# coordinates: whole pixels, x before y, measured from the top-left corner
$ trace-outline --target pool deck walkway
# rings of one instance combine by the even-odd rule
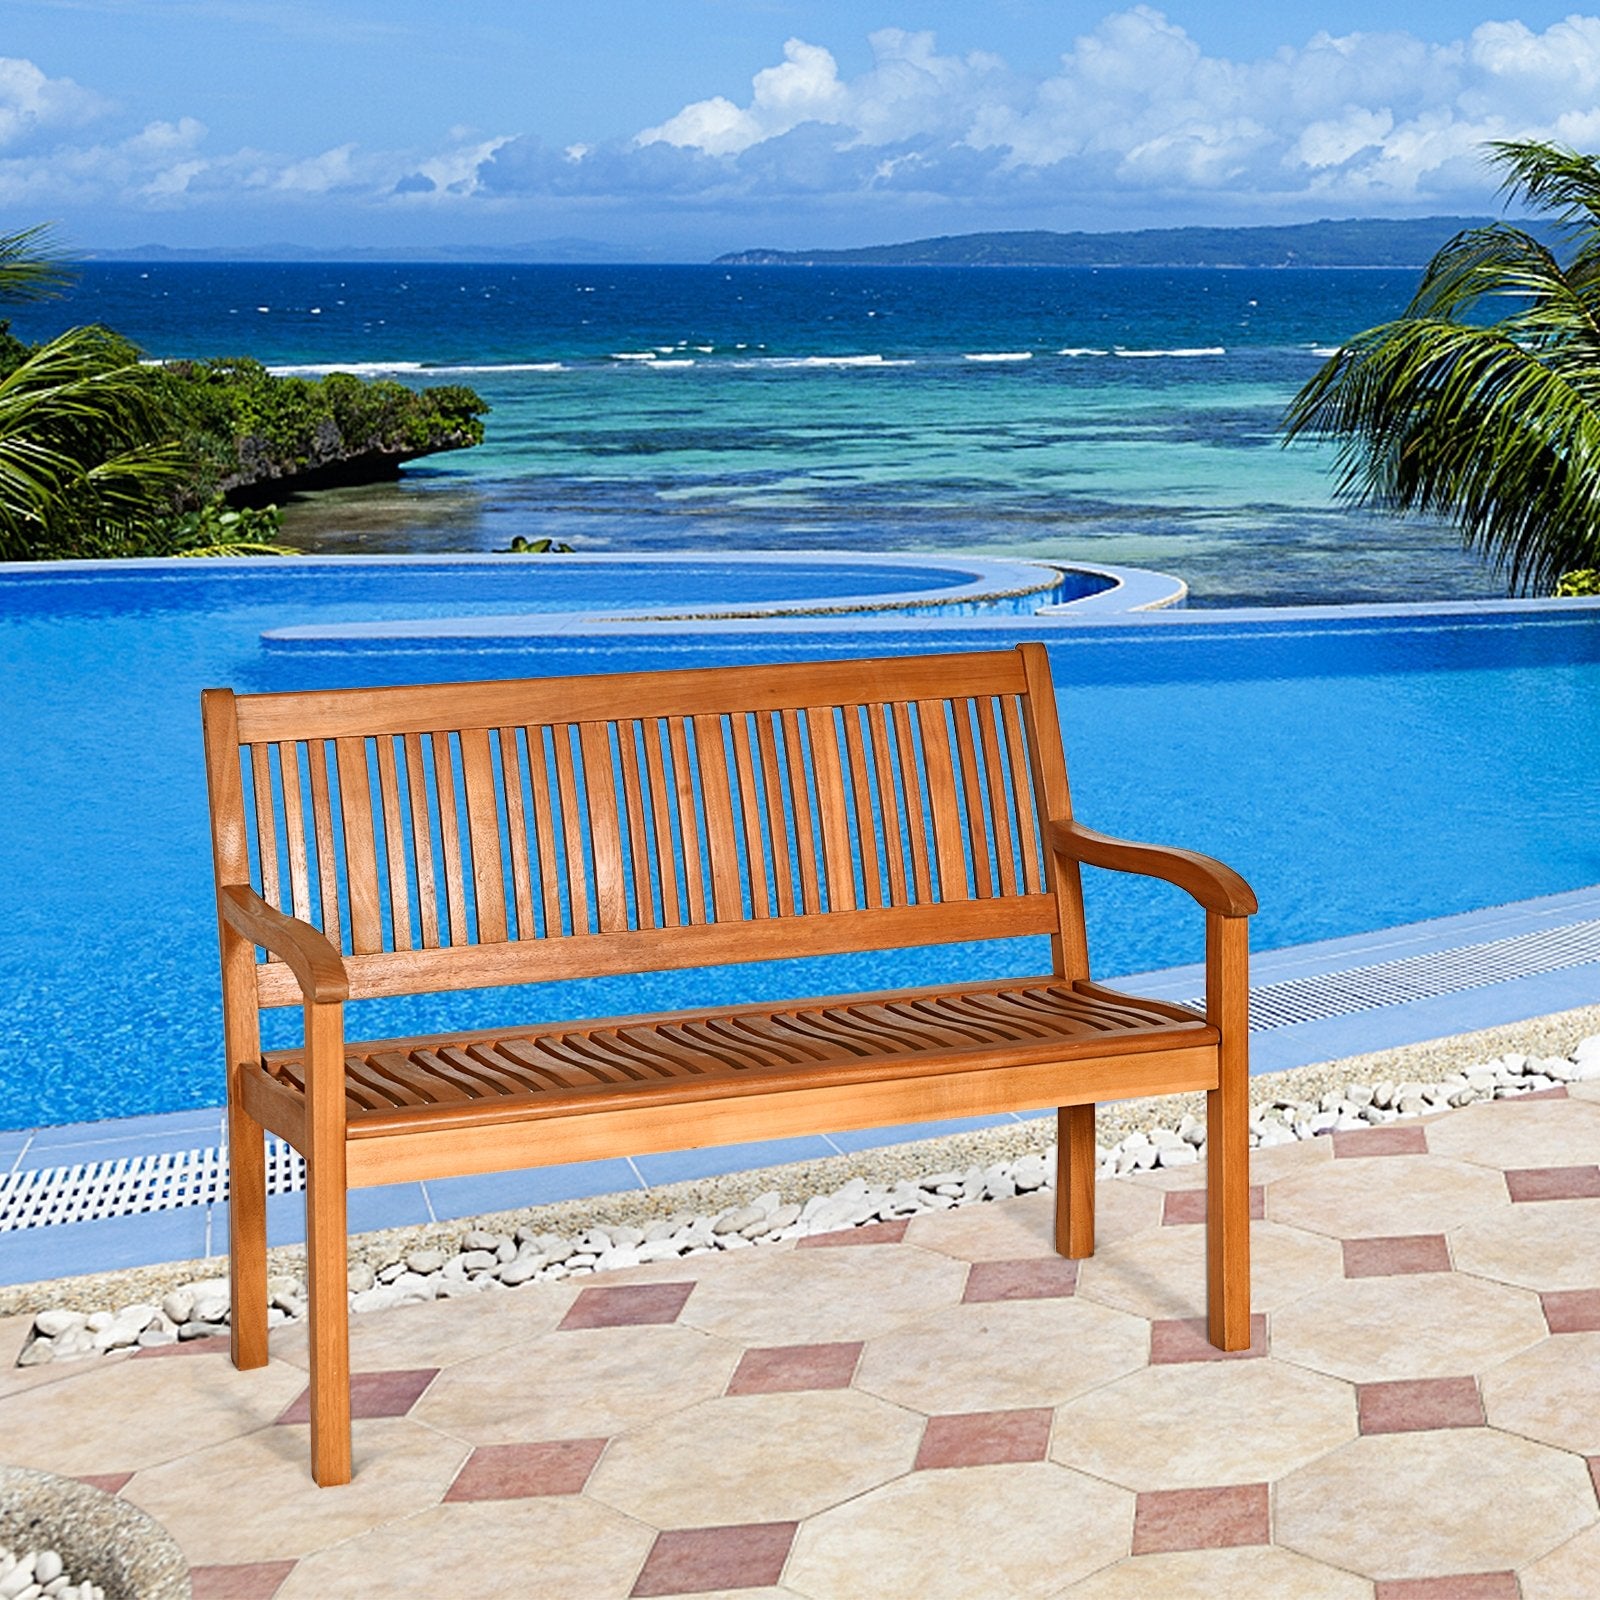
[[[154,1515],[193,1563],[193,1600],[291,1600],[375,1594],[410,1600],[454,1592],[561,1600],[697,1595],[725,1600],[1213,1600],[1586,1600],[1600,1571],[1600,1082],[1254,1152],[1254,1346],[1223,1358],[1204,1341],[1204,1191],[1188,1169],[1101,1182],[1098,1253],[1076,1264],[1053,1254],[1048,1192],[845,1232],[361,1316],[353,1324],[355,1481],[322,1491],[309,1480],[304,1325],[276,1329],[267,1367],[237,1373],[219,1340],[27,1369],[11,1366],[29,1319],[0,1321],[0,1433],[8,1460],[86,1480]]]
[[[1600,885],[1578,891],[1256,955],[1253,967],[1253,1071],[1269,1072],[1509,1023],[1600,1000]],[[221,1195],[225,1169],[225,1128],[218,1108],[0,1133],[0,1284],[226,1255],[226,1201],[218,1197],[128,1214],[124,1196],[179,1155],[197,1196]],[[554,1201],[608,1194],[932,1137],[1011,1120],[994,1118],[835,1134],[361,1190],[351,1194],[352,1232],[453,1220]],[[42,1172],[60,1173],[60,1189],[84,1194],[86,1178],[103,1194],[86,1220],[3,1229],[7,1203]],[[1203,969],[1195,965],[1117,979],[1134,993],[1192,1001],[1204,991]],[[269,1237],[275,1245],[303,1238],[302,1195],[285,1191],[269,1198]]]

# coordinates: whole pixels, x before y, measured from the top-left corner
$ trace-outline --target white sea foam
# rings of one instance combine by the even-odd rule
[[[391,361],[339,362],[315,364],[278,364],[267,367],[271,374],[283,376],[324,376],[338,371],[360,377],[429,371],[420,361]]]
[[[1019,352],[986,352],[964,353],[963,358],[968,361],[998,363],[1027,361],[1032,359],[1032,351],[1021,351]]]
[[[768,357],[732,363],[739,366],[773,368],[881,367],[898,366],[914,364],[908,359],[892,359],[876,353],[854,355],[787,357]]]
[[[1114,350],[1114,354],[1119,357],[1132,359],[1212,357],[1226,355],[1225,346],[1210,347],[1183,347],[1167,349],[1134,349],[1118,347]]]
[[[1065,347],[1056,351],[1057,355],[1065,357],[1099,357],[1111,354],[1107,349],[1095,347]]]
[[[611,358],[620,361],[655,361],[657,352],[651,351],[626,351],[624,352],[613,352]]]
[[[692,359],[680,359],[676,358],[659,360],[649,363],[650,370],[662,370],[687,368],[695,366],[696,362]]]
[[[1330,358],[1340,353],[1340,347],[1335,346],[1312,345],[1307,347],[1308,353],[1319,358]]]

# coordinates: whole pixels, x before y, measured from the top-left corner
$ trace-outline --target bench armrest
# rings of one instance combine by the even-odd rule
[[[1230,917],[1247,917],[1256,911],[1259,903],[1250,887],[1238,873],[1211,857],[1189,850],[1132,842],[1100,834],[1073,821],[1050,821],[1046,833],[1052,853],[1089,865],[1155,877],[1172,883],[1186,891],[1207,911]]]
[[[325,935],[311,924],[279,913],[250,887],[242,885],[224,885],[219,892],[220,914],[230,927],[290,967],[308,1002],[315,1004],[341,1003],[349,998],[349,982],[342,957]]]

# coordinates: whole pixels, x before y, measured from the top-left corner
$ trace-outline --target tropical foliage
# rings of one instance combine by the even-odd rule
[[[1348,340],[1294,399],[1286,421],[1286,435],[1335,441],[1338,492],[1360,503],[1395,512],[1431,514],[1455,523],[1465,542],[1503,573],[1511,591],[1548,592],[1564,572],[1600,566],[1600,160],[1542,141],[1491,144],[1488,158],[1504,172],[1504,191],[1557,222],[1554,248],[1523,227],[1498,222],[1461,233],[1435,255],[1403,316]]]

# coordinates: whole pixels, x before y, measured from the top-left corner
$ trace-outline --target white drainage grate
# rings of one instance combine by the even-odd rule
[[[1257,1032],[1425,999],[1600,961],[1600,919],[1305,978],[1285,980],[1251,988],[1251,1028]],[[119,1217],[227,1200],[226,1151],[209,1148],[147,1155],[64,1167],[15,1171],[0,1178],[0,1232]],[[293,1193],[305,1187],[304,1161],[287,1144],[273,1138],[267,1141],[267,1192]],[[1203,1010],[1203,998],[1184,1003]]]
[[[1251,1032],[1261,1031],[1437,997],[1600,961],[1600,919],[1313,976],[1251,987]],[[1202,998],[1183,1002],[1203,1011]]]
[[[226,1201],[228,1192],[226,1152],[216,1147],[136,1156],[71,1166],[14,1171],[0,1179],[0,1231],[103,1219]],[[304,1160],[283,1141],[267,1139],[267,1192],[288,1193],[305,1188]]]

